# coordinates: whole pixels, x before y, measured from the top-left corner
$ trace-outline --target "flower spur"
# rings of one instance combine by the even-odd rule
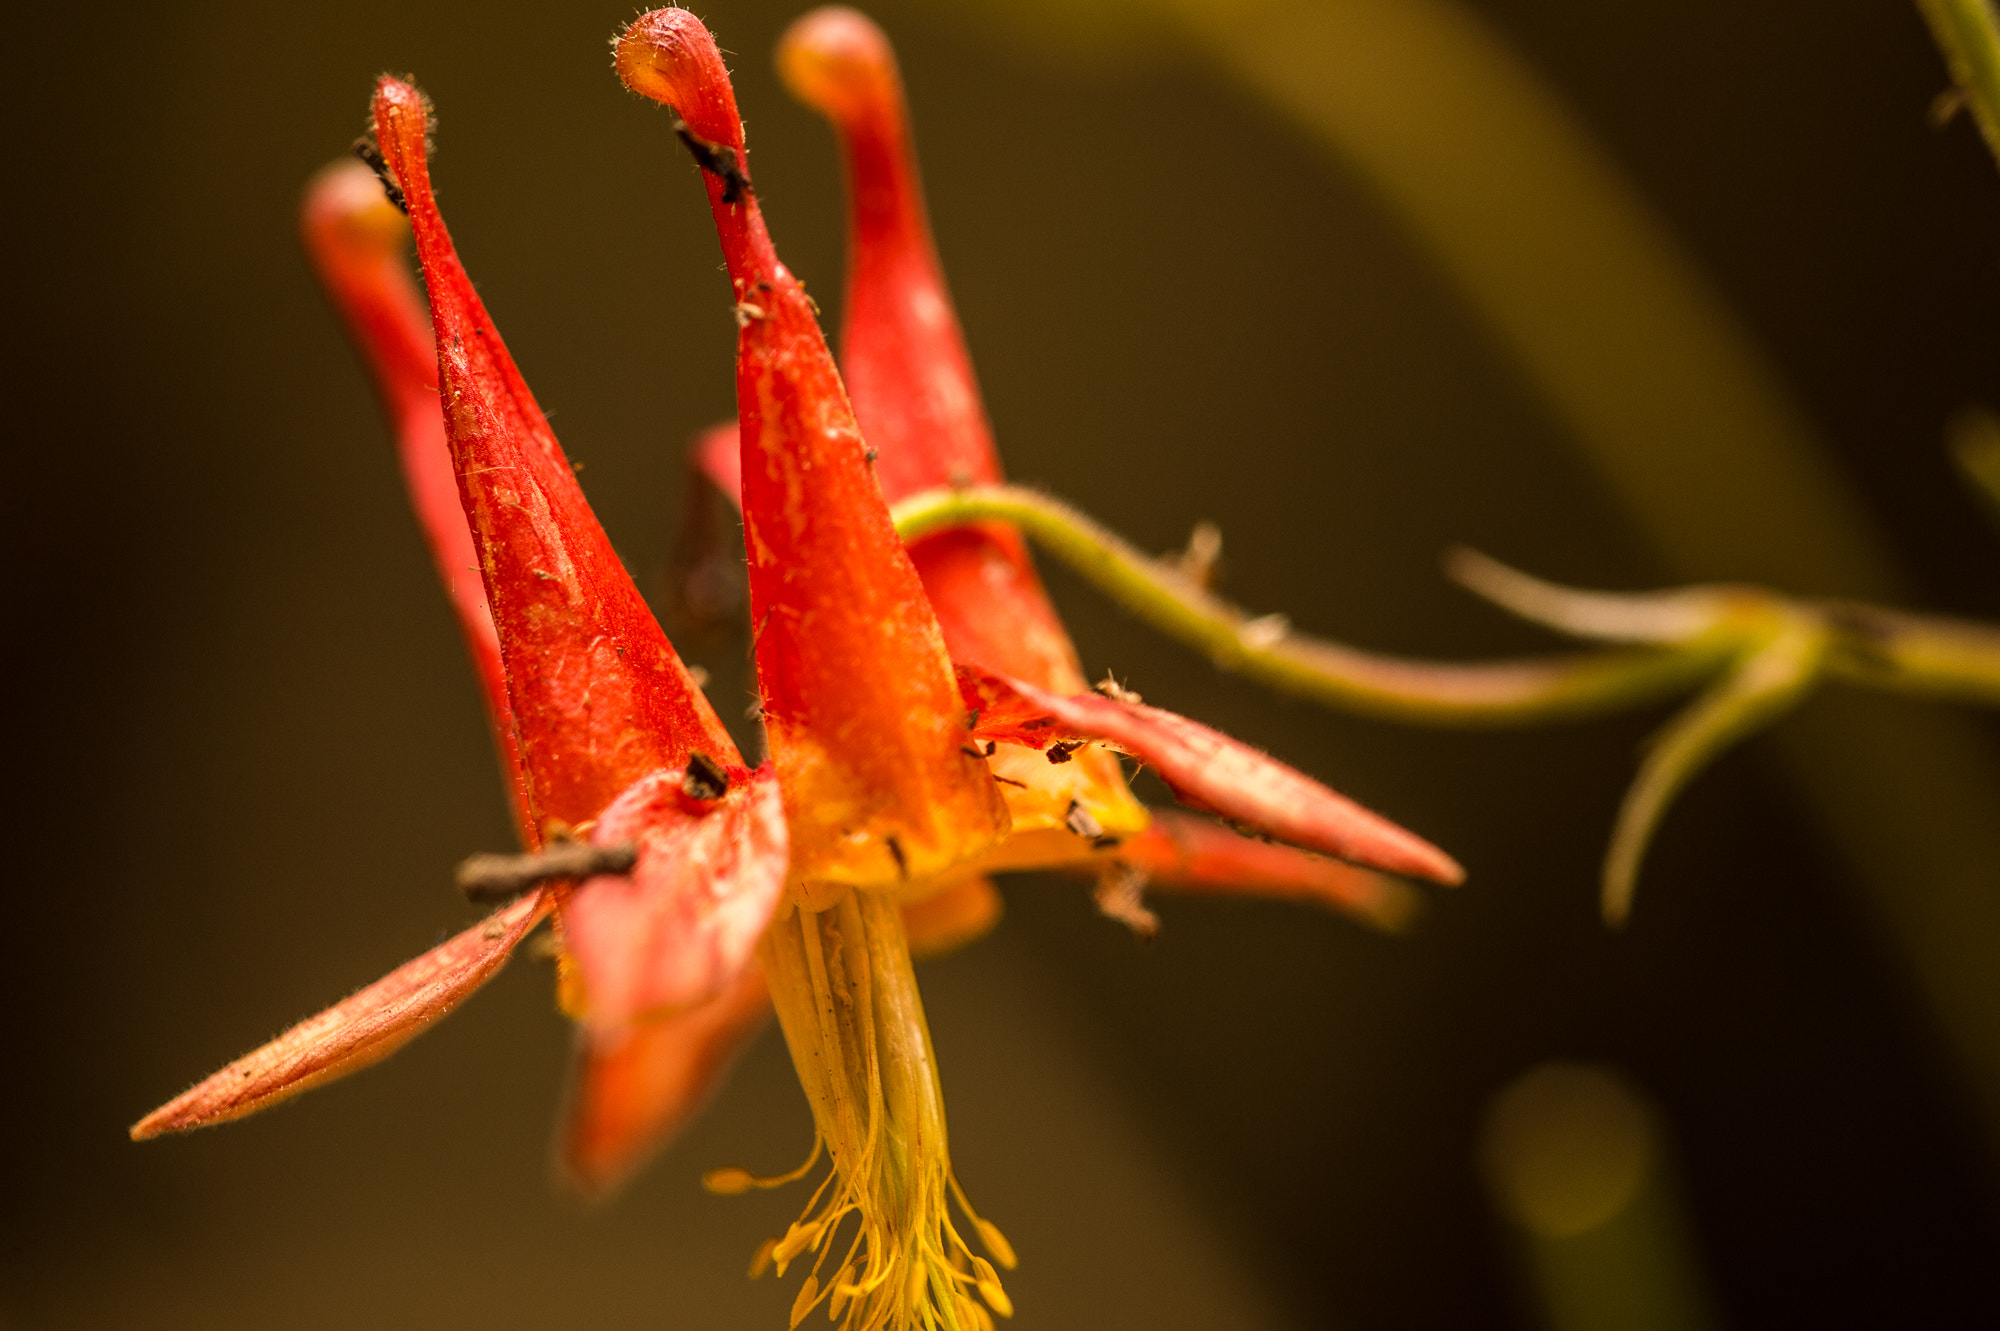
[[[527,847],[558,849],[523,896],[478,925],[228,1067],[135,1125],[137,1138],[233,1118],[383,1057],[481,984],[543,917],[555,919],[563,1005],[582,1026],[576,1140],[596,1141],[598,1163],[621,1164],[681,1110],[770,988],[833,1168],[802,1222],[766,1250],[777,1263],[816,1253],[797,1313],[827,1297],[852,1326],[979,1325],[1008,1305],[991,1265],[970,1251],[945,1212],[950,1180],[937,1078],[910,967],[905,919],[953,922],[948,888],[1008,844],[1014,818],[991,764],[1002,747],[1046,748],[1109,738],[1155,766],[1195,802],[1290,841],[1449,881],[1457,867],[1434,849],[1274,762],[1170,713],[953,665],[916,569],[894,532],[857,426],[803,292],[775,258],[752,192],[732,95],[711,38],[689,14],[669,9],[641,18],[619,44],[621,74],[674,107],[703,170],[737,295],[743,492],[757,663],[772,760],[750,772],[624,573],[453,251],[428,184],[426,103],[408,83],[383,79],[373,107],[385,179],[408,209],[429,294],[445,448],[413,408],[427,388],[414,301],[400,291],[378,205],[357,204],[354,173],[323,179],[306,217],[323,275],[368,354],[397,429],[413,491],[475,652]],[[450,575],[468,530],[486,605]],[[847,1215],[858,1216],[845,1258],[819,1283]],[[980,1240],[1006,1264],[1005,1240],[966,1209]],[[451,476],[463,517],[433,501]],[[963,687],[981,703],[969,725]]]

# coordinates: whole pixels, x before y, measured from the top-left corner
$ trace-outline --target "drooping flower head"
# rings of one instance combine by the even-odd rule
[[[555,918],[563,1006],[581,1025],[565,1163],[587,1185],[611,1183],[684,1115],[769,1000],[780,1019],[832,1168],[798,1222],[760,1254],[760,1266],[812,1259],[793,1320],[823,1300],[848,1327],[981,1327],[1010,1309],[993,1264],[1012,1265],[1011,1248],[969,1205],[951,1173],[939,1081],[910,961],[910,945],[958,942],[991,922],[995,903],[985,872],[1020,865],[1111,862],[1339,902],[1353,887],[1338,865],[1191,821],[1153,827],[1125,787],[1112,747],[1154,766],[1184,800],[1294,846],[1451,882],[1458,867],[1433,847],[1258,752],[1123,693],[1091,694],[1015,532],[995,524],[942,532],[904,549],[884,495],[1000,474],[921,212],[892,59],[874,27],[845,11],[809,17],[786,41],[787,77],[840,127],[855,187],[855,295],[847,342],[860,390],[852,406],[803,290],[776,257],[754,193],[734,98],[712,37],[684,10],[645,14],[618,39],[618,71],[630,86],[674,108],[675,128],[702,168],[738,316],[738,419],[731,483],[743,507],[760,700],[772,761],[750,771],[624,572],[454,251],[429,183],[429,105],[410,83],[385,77],[374,95],[375,161],[390,200],[407,211],[431,305],[428,330],[396,257],[396,225],[354,166],[322,177],[309,194],[305,230],[319,270],[375,370],[418,509],[485,685],[528,856],[495,873],[523,894],[485,921],[237,1062],[140,1122],[135,1137],[223,1121],[382,1057],[477,987],[543,917]],[[727,1169],[710,1178],[724,1192],[760,1182]]]

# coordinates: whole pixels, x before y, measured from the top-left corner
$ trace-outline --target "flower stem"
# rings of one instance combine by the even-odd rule
[[[1734,743],[1780,717],[1810,691],[1827,648],[1828,631],[1814,615],[1788,615],[1761,645],[1746,650],[1730,673],[1672,720],[1651,749],[1622,805],[1603,870],[1602,909],[1607,924],[1621,927],[1629,914],[1640,864],[1655,829],[1674,798],[1701,769]]]
[[[1380,654],[1295,632],[1281,615],[1254,616],[1209,592],[1171,563],[1150,557],[1067,505],[1025,487],[998,486],[924,492],[895,505],[897,529],[906,539],[965,522],[996,519],[1008,521],[1134,614],[1207,655],[1214,663],[1289,693],[1352,710],[1409,721],[1443,725],[1516,725],[1597,714],[1651,701],[1689,689],[1714,672],[1731,653],[1731,638],[1721,633],[1698,635],[1664,648],[1602,650],[1480,663],[1438,663]]]

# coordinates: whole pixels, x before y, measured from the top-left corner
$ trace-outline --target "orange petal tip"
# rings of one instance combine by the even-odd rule
[[[398,252],[408,242],[409,228],[406,217],[391,203],[373,169],[357,159],[343,158],[318,171],[307,184],[300,221],[308,236],[321,235],[337,236],[356,247],[374,251]]]
[[[726,69],[713,37],[699,18],[683,8],[666,8],[649,11],[633,21],[614,42],[614,63],[619,78],[629,90],[674,108],[697,134],[741,151],[743,143]]]
[[[895,94],[895,64],[891,46],[879,26],[860,12],[844,6],[827,6],[810,12],[794,22],[779,41],[776,66],[789,91],[802,102],[832,119],[845,120]]]

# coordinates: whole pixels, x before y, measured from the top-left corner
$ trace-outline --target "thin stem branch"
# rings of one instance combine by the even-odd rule
[[[1282,615],[1254,616],[1207,591],[1175,565],[1146,555],[1080,513],[1045,495],[1015,486],[926,491],[895,506],[897,530],[908,540],[942,528],[980,520],[1007,520],[1134,614],[1207,655],[1216,664],[1290,693],[1365,713],[1439,725],[1519,725],[1612,711],[1684,692],[1714,672],[1733,650],[1733,638],[1718,631],[1659,648],[1603,650],[1481,663],[1436,663],[1376,653],[1296,632]]]
[[[1607,924],[1619,928],[1629,915],[1640,865],[1651,838],[1672,801],[1702,769],[1729,747],[1784,714],[1812,689],[1829,637],[1823,621],[1809,614],[1788,615],[1763,643],[1745,650],[1737,666],[1668,724],[1649,751],[1621,807],[1604,866],[1601,907]]]
[[[1815,606],[1834,634],[1825,667],[1829,674],[1858,683],[1950,701],[2000,707],[2000,628],[1982,623],[1909,613],[1856,603],[1822,602]]]

